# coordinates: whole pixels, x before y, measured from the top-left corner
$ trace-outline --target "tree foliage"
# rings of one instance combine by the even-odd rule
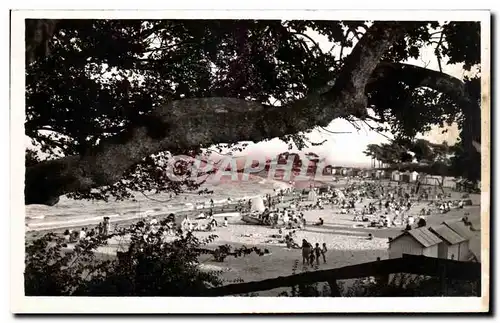
[[[465,115],[478,112],[478,102],[464,104],[472,91],[476,99],[477,86],[464,86],[460,81],[443,74],[403,64],[408,58],[418,58],[424,45],[436,47],[437,57],[448,57],[448,63],[462,63],[467,69],[479,62],[479,22],[400,22],[382,28],[365,21],[202,20],[66,20],[42,24],[38,21],[27,21],[26,115],[25,133],[46,156],[46,160],[58,160],[63,156],[87,156],[82,165],[75,166],[76,160],[68,159],[63,167],[76,169],[79,184],[67,184],[63,191],[47,192],[47,196],[35,196],[43,185],[60,186],[69,180],[62,178],[46,179],[47,170],[59,169],[63,166],[49,164],[27,172],[27,203],[56,203],[55,195],[68,193],[74,198],[119,199],[131,197],[131,191],[180,191],[199,188],[193,181],[171,183],[163,174],[171,154],[195,155],[211,144],[228,144],[228,148],[238,149],[239,134],[249,132],[226,128],[234,121],[229,117],[214,117],[214,123],[206,127],[220,131],[219,139],[210,139],[211,134],[199,134],[202,143],[183,144],[182,139],[188,136],[178,132],[166,149],[156,148],[153,154],[145,153],[142,160],[112,176],[105,175],[106,171],[97,171],[91,182],[85,178],[104,143],[121,145],[146,127],[148,138],[162,138],[168,131],[168,125],[158,120],[159,112],[175,102],[185,102],[186,106],[170,112],[172,118],[191,116],[176,123],[187,134],[202,122],[195,117],[202,106],[188,99],[228,98],[245,100],[249,109],[255,102],[266,108],[270,115],[251,126],[266,134],[243,139],[265,140],[278,137],[301,148],[307,145],[306,135],[317,122],[311,117],[326,113],[330,102],[346,101],[345,111],[331,115],[352,121],[369,119],[368,109],[375,114],[369,118],[388,126],[397,137],[410,138],[429,129],[431,125],[462,121]],[[390,41],[378,60],[372,52],[376,37],[389,38],[383,33],[393,33],[395,41]],[[234,101],[238,110],[230,111],[236,120],[253,120],[255,114],[243,115],[246,107]],[[320,47],[310,35],[326,36],[333,46],[328,50]],[[283,125],[271,120],[272,107],[282,107]],[[355,73],[357,58],[364,59],[370,68]],[[356,84],[376,67],[368,83]],[[29,33],[30,28],[42,28],[43,33]],[[469,135],[477,134],[477,127],[468,127]],[[298,114],[292,114],[289,107],[300,107]],[[466,141],[470,136],[464,134],[464,150],[468,151]],[[115,156],[127,156],[125,149]],[[101,165],[113,169],[120,169],[115,165]],[[476,79],[465,82],[471,85]],[[461,35],[467,34],[467,42]],[[366,91],[354,91],[358,87]]]
[[[463,169],[459,168],[456,160],[462,153],[462,146],[458,143],[453,146],[449,146],[446,142],[440,144],[434,143],[424,139],[406,140],[401,139],[399,140],[394,140],[389,143],[375,144],[368,145],[364,153],[369,156],[386,164],[391,168],[402,170],[418,171],[433,175],[448,176],[462,176],[466,174]],[[479,165],[475,165],[476,172],[478,172]]]
[[[459,140],[455,145],[450,146],[445,142],[440,144],[434,143],[424,139],[406,140],[394,140],[389,143],[375,144],[369,144],[364,152],[365,155],[380,161],[392,168],[403,170],[414,170],[434,175],[463,177],[474,182],[478,181],[481,177],[480,154],[474,151],[470,152],[464,150],[463,144]]]
[[[157,224],[152,224],[141,221],[110,235],[95,235],[79,241],[70,250],[66,241],[61,236],[51,233],[26,244],[25,267],[25,295],[30,296],[192,296],[201,295],[206,288],[219,286],[225,281],[221,276],[223,270],[209,270],[201,268],[202,262],[213,261],[222,261],[227,257],[240,257],[253,253],[262,255],[266,252],[254,247],[233,248],[228,245],[220,245],[214,249],[208,249],[206,245],[213,242],[218,236],[212,235],[201,240],[192,234],[178,230],[175,235],[166,238],[165,234],[171,230],[166,219]],[[111,238],[118,242],[124,240],[123,250],[118,253],[118,257],[101,254],[100,247],[106,247]],[[115,250],[115,245],[108,247]]]

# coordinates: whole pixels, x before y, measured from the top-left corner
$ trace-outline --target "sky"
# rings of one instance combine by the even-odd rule
[[[363,152],[368,144],[377,144],[388,142],[391,135],[389,134],[382,135],[372,130],[365,126],[358,130],[346,120],[340,119],[336,119],[331,122],[326,129],[335,132],[350,132],[333,134],[320,130],[315,130],[307,137],[313,142],[321,142],[327,140],[323,145],[303,149],[300,154],[313,151],[333,165],[367,167],[371,166],[371,161],[370,157],[365,156]],[[242,152],[236,155],[250,155],[259,158],[263,156],[274,156],[284,151],[288,150],[288,144],[276,138],[269,141],[249,144]],[[456,124],[451,125],[453,126],[442,128],[437,126],[427,133],[421,134],[416,137],[426,139],[432,142],[440,143],[445,141],[449,144],[453,144],[457,141],[459,134],[459,130]],[[424,47],[418,60],[410,59],[406,63],[439,71],[438,63],[432,47]],[[446,65],[446,59],[442,59],[443,72],[461,79],[466,75],[466,71],[459,65]],[[318,44],[321,49],[325,52],[331,49],[333,44],[321,35],[308,33]],[[449,130],[445,134],[441,133],[445,129]],[[298,149],[292,149],[293,152],[298,152]]]

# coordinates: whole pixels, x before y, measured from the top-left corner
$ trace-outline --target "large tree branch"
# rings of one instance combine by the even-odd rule
[[[474,153],[480,152],[480,135],[481,131],[480,114],[480,104],[470,96],[463,81],[448,74],[441,72],[407,64],[381,62],[374,71],[371,79],[367,85],[368,88],[378,80],[382,78],[389,78],[403,82],[414,88],[425,87],[430,88],[446,95],[453,99],[461,110],[464,116],[465,120],[463,127],[467,132],[464,143],[467,150]]]
[[[369,87],[380,79],[392,79],[403,82],[413,88],[426,87],[430,88],[447,95],[461,104],[470,104],[472,100],[466,91],[464,82],[457,78],[445,73],[413,65],[401,63],[381,62],[373,72],[372,76],[367,85]]]
[[[301,36],[307,39],[312,42],[313,46],[313,48],[312,49],[316,51],[321,55],[323,54],[320,47],[319,47],[318,43],[314,41],[311,37],[305,34],[296,32],[291,33],[291,35],[297,39],[303,46],[304,48],[313,59],[314,56],[311,50],[308,46],[308,45],[304,40],[304,39],[297,36]]]
[[[128,169],[143,160],[146,156],[162,151],[175,151],[192,149],[216,143],[232,143],[240,141],[258,141],[308,130],[316,126],[327,126],[333,119],[353,115],[360,116],[366,113],[365,86],[383,54],[396,39],[404,34],[404,29],[399,23],[389,22],[376,22],[354,48],[333,86],[328,86],[317,92],[283,107],[273,107],[233,98],[211,98],[189,99],[174,101],[160,107],[151,114],[133,123],[134,127],[128,129],[114,137],[103,140],[97,147],[86,152],[79,156],[71,156],[52,161],[44,162],[26,169],[25,204],[56,204],[59,196],[71,192],[88,190],[92,188],[111,184],[119,180]]]

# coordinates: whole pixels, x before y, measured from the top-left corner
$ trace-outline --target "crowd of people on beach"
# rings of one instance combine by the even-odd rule
[[[327,245],[323,242],[321,248],[317,242],[314,246],[309,242],[305,239],[302,240],[302,244],[300,246],[296,241],[295,243],[294,237],[296,237],[296,231],[292,231],[285,236],[285,244],[288,249],[302,249],[302,255],[303,265],[318,266],[320,265],[320,259],[322,259],[324,264],[326,264]]]
[[[327,248],[326,243],[323,243],[321,248],[317,242],[314,246],[305,239],[303,239],[301,248],[302,250],[302,257],[303,265],[318,266],[320,265],[320,256],[322,259],[324,264],[326,264],[326,258]]]
[[[284,236],[284,243],[287,249],[302,249],[303,262],[312,265],[314,258],[319,265],[320,255],[326,262],[326,243],[320,249],[318,242],[314,248],[305,238],[301,245],[295,241],[296,230],[306,229],[306,222],[303,211],[310,209],[324,209],[328,205],[336,209],[333,216],[337,213],[344,214],[353,214],[352,222],[362,222],[363,227],[385,228],[398,227],[405,231],[427,226],[427,217],[436,214],[442,214],[454,209],[461,209],[465,206],[462,200],[450,201],[451,194],[437,193],[437,187],[421,187],[417,185],[403,185],[399,183],[395,185],[367,180],[366,181],[356,182],[341,188],[334,189],[330,187],[324,188],[319,195],[320,190],[316,189],[318,193],[311,204],[299,203],[306,200],[307,191],[302,191],[298,198],[291,201],[288,206],[281,209],[266,208],[258,217],[264,225],[268,225],[272,228],[279,228],[279,234],[272,236],[281,237],[282,229],[291,230]],[[419,213],[414,211],[414,207],[423,203],[427,204]],[[320,217],[312,226],[324,226],[324,219]],[[371,232],[366,239],[373,240]],[[464,223],[469,222],[468,218],[463,218]]]
[[[359,182],[352,182],[340,188],[335,188],[328,185],[320,189],[312,187],[308,190],[277,190],[274,195],[268,194],[262,196],[266,209],[253,215],[261,224],[278,230],[278,234],[272,235],[279,243],[283,243],[287,249],[301,249],[303,265],[319,266],[322,261],[325,265],[328,251],[326,242],[312,243],[303,238],[301,243],[297,243],[297,230],[306,230],[307,223],[304,211],[315,209],[328,210],[328,205],[333,209],[332,218],[342,214],[352,214],[352,221],[357,225],[365,227],[380,228],[400,227],[405,230],[426,226],[426,218],[435,214],[444,214],[455,208],[461,210],[464,206],[463,200],[449,201],[450,195],[436,192],[437,188],[398,184],[394,185],[372,180],[364,180]],[[176,222],[175,215],[170,213],[167,219],[168,234],[173,235],[179,226],[184,232],[205,231],[213,231],[219,228],[229,226],[228,217],[219,218],[214,216],[214,203],[212,199],[210,208],[194,217],[185,215],[181,222]],[[83,240],[98,234],[107,234],[112,231],[108,217],[94,229],[83,228],[78,231],[66,230],[64,236],[69,241]],[[236,201],[242,212],[250,212],[253,202],[249,199]],[[317,221],[308,225],[314,226],[325,226],[325,220],[320,216]],[[427,205],[418,212],[414,212],[414,208],[423,203]],[[367,239],[372,240],[374,236],[370,233]],[[464,223],[469,223],[468,217],[464,217]],[[155,219],[150,217],[152,226]],[[230,198],[227,203],[231,203]]]
[[[199,214],[193,221],[187,216],[182,220],[181,225],[181,229],[188,232],[199,231],[213,231],[222,224],[223,228],[228,226],[228,218],[224,217],[223,223],[219,223],[213,214],[213,210],[210,208],[208,216],[203,213]]]
[[[450,198],[452,194],[436,193],[436,187],[432,195],[432,188],[420,188],[415,185],[387,185],[374,181],[364,181],[360,183],[353,183],[340,190],[340,193],[329,195],[329,201],[332,205],[340,207],[340,214],[348,214],[353,213],[353,222],[365,222],[370,227],[384,228],[397,227],[403,227],[407,230],[416,227],[426,226],[426,217],[438,213],[443,214],[448,212],[454,208],[459,209],[463,208],[464,204],[462,200],[455,201],[445,200],[446,198]],[[417,214],[411,211],[415,205],[422,202],[427,203],[428,209],[424,208]],[[373,200],[367,204],[362,202],[367,199]],[[430,200],[428,196],[435,196],[435,200]]]
[[[108,217],[104,217],[102,222],[98,223],[97,227],[90,228],[84,227],[79,230],[67,229],[63,232],[63,236],[66,242],[75,242],[81,240],[87,240],[95,236],[99,235],[103,235],[105,236],[111,233],[111,225]]]

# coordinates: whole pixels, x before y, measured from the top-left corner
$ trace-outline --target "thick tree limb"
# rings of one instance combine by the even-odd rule
[[[389,78],[403,82],[413,88],[427,87],[449,96],[455,100],[460,104],[470,104],[472,100],[466,91],[465,86],[463,81],[448,74],[409,64],[385,62],[381,62],[374,71],[370,80],[367,85],[368,87],[380,79],[385,79]]]
[[[326,126],[334,119],[351,115],[361,115],[366,113],[365,85],[386,49],[405,32],[400,24],[389,22],[379,22],[374,24],[356,46],[348,58],[344,67],[334,84],[284,107],[272,107],[232,98],[215,98],[189,99],[174,101],[159,108],[150,115],[136,121],[134,126],[114,137],[104,140],[94,149],[88,151],[79,156],[71,156],[52,161],[43,162],[26,170],[25,197],[25,204],[43,204],[52,205],[58,202],[58,196],[71,192],[88,190],[92,188],[111,184],[119,180],[126,171],[149,155],[162,151],[172,152],[205,146],[215,143],[232,143],[240,141],[258,141],[304,131],[317,126]]]
[[[414,88],[425,87],[433,89],[448,96],[453,99],[463,112],[465,119],[464,128],[467,132],[464,143],[467,150],[474,152],[478,152],[477,146],[480,146],[481,139],[480,106],[468,93],[463,81],[448,74],[412,65],[399,63],[388,63],[384,62],[379,64],[374,71],[371,80],[367,83],[367,88],[379,79],[384,78],[389,78],[401,81]]]

